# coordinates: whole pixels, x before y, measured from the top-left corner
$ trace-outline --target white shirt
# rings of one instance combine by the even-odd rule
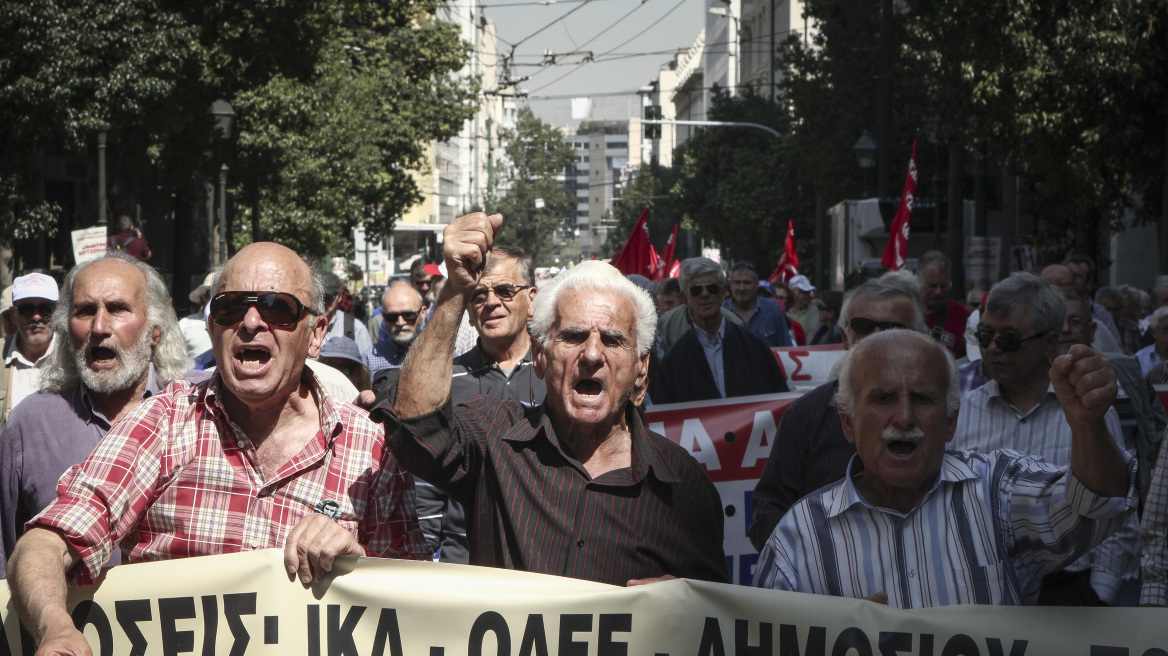
[[[189,356],[194,358],[211,349],[212,345],[205,318],[202,312],[197,312],[178,320],[178,326],[185,339]]]
[[[55,333],[44,355],[34,362],[27,359],[17,348],[18,338],[12,340],[8,351],[5,355],[5,375],[9,375],[9,402],[7,408],[7,413],[11,411],[21,400],[40,389],[40,370],[46,363],[55,346]]]

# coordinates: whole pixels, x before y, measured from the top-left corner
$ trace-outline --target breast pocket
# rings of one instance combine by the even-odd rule
[[[968,568],[959,568],[952,570],[955,581],[955,594],[957,598],[951,602],[961,604],[1006,605],[1016,605],[1020,602],[1009,588],[1007,568],[1000,562],[987,565]]]

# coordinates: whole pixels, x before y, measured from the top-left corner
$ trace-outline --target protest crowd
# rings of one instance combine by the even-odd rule
[[[760,555],[752,577],[757,587],[865,599],[902,608],[971,604],[1077,606],[1168,606],[1168,470],[1161,457],[1168,417],[1154,388],[1168,383],[1168,288],[1096,287],[1095,263],[1076,254],[1033,272],[1019,272],[968,298],[950,285],[951,262],[936,250],[918,257],[916,271],[890,271],[848,290],[818,290],[804,274],[762,278],[754,265],[692,258],[681,261],[677,277],[654,280],[590,260],[538,282],[527,253],[494,239],[506,218],[476,212],[445,227],[440,263],[418,259],[408,274],[386,286],[368,313],[340,278],[278,243],[254,243],[238,251],[184,299],[172,299],[144,241],[125,224],[110,252],[72,267],[60,280],[40,271],[20,272],[3,296],[4,374],[0,379],[0,565],[23,623],[43,649],[89,653],[66,608],[67,586],[94,583],[105,566],[269,548],[282,549],[288,571],[306,585],[323,580],[339,556],[433,560],[520,570],[633,586],[677,577],[731,583],[724,546],[724,510],[715,485],[691,453],[651,430],[643,414],[655,406],[794,391],[773,349],[811,345],[844,349],[829,381],[803,392],[783,413],[751,505],[748,536]]]

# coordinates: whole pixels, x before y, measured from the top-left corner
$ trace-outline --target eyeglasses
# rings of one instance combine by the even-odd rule
[[[710,283],[702,285],[693,285],[688,288],[689,296],[694,297],[701,296],[703,289],[710,294],[716,294],[720,293],[722,289],[722,285],[718,283]]]
[[[482,305],[487,301],[489,293],[493,291],[496,297],[502,301],[510,301],[522,290],[530,288],[530,285],[524,286],[520,286],[508,283],[502,283],[491,288],[485,287],[476,289],[472,296],[471,300],[474,305]]]
[[[399,318],[403,319],[408,323],[414,323],[420,313],[416,311],[407,311],[398,313],[392,312],[381,312],[387,324],[396,324]]]
[[[209,315],[218,325],[229,326],[241,322],[250,308],[254,307],[265,322],[277,326],[290,326],[298,323],[300,319],[311,311],[303,305],[299,299],[290,293],[266,291],[233,291],[217,294],[211,299]]]
[[[898,329],[908,329],[908,326],[899,322],[891,321],[878,321],[863,317],[855,317],[848,320],[848,326],[852,331],[861,336],[866,336],[871,334],[878,329],[884,331]]]
[[[988,349],[991,343],[995,343],[1001,352],[1006,353],[1017,351],[1021,348],[1023,343],[1032,340],[1042,337],[1053,331],[1043,331],[1022,339],[1016,335],[1008,333],[995,335],[992,331],[983,328],[976,331],[974,335],[980,347],[984,349]]]
[[[14,306],[20,315],[27,318],[38,314],[43,317],[50,317],[55,308],[55,304],[51,303],[45,303],[37,304],[29,303],[27,304],[18,304]]]

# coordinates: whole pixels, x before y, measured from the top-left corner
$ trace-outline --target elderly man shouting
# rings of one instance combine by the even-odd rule
[[[1080,344],[1054,362],[1049,375],[1073,432],[1071,466],[1061,468],[1010,449],[981,453],[945,450],[956,429],[960,397],[955,363],[937,342],[911,331],[899,330],[869,336],[844,357],[837,400],[844,433],[858,448],[842,481],[803,498],[784,516],[760,555],[756,586],[874,600],[905,608],[966,604],[1022,605],[1035,603],[1042,578],[1077,558],[1120,526],[1135,507],[1134,462],[1111,438],[1103,418],[1116,394],[1115,376],[1106,360]]]
[[[385,446],[383,432],[356,407],[330,398],[304,364],[306,357],[318,355],[327,324],[320,275],[291,250],[268,242],[246,246],[225,265],[214,286],[210,307],[210,328],[217,369],[212,378],[192,387],[176,383],[139,405],[113,427],[89,457],[62,477],[57,500],[32,521],[9,562],[9,581],[22,622],[32,631],[42,653],[89,653],[83,635],[76,630],[66,608],[66,574],[73,571],[77,582],[92,581],[104,561],[119,543],[128,563],[284,546],[286,566],[305,583],[321,579],[338,555],[375,555],[422,558],[429,556],[415,516],[412,477],[400,471]],[[79,304],[73,313],[95,311],[100,321],[110,322],[124,309],[115,303],[91,307]]]
[[[714,487],[693,458],[681,448],[647,431],[633,407],[644,395],[656,314],[651,298],[607,264],[589,261],[554,278],[535,298],[531,345],[535,371],[547,384],[546,402],[532,409],[515,400],[477,397],[454,408],[450,403],[453,348],[461,314],[467,303],[486,288],[485,264],[503,217],[478,213],[458,218],[444,230],[444,254],[449,275],[428,325],[406,359],[396,401],[382,397],[372,412],[387,423],[395,453],[406,468],[451,495],[468,509],[471,563],[574,577],[621,585],[672,576],[728,581],[722,543],[722,508]]]

